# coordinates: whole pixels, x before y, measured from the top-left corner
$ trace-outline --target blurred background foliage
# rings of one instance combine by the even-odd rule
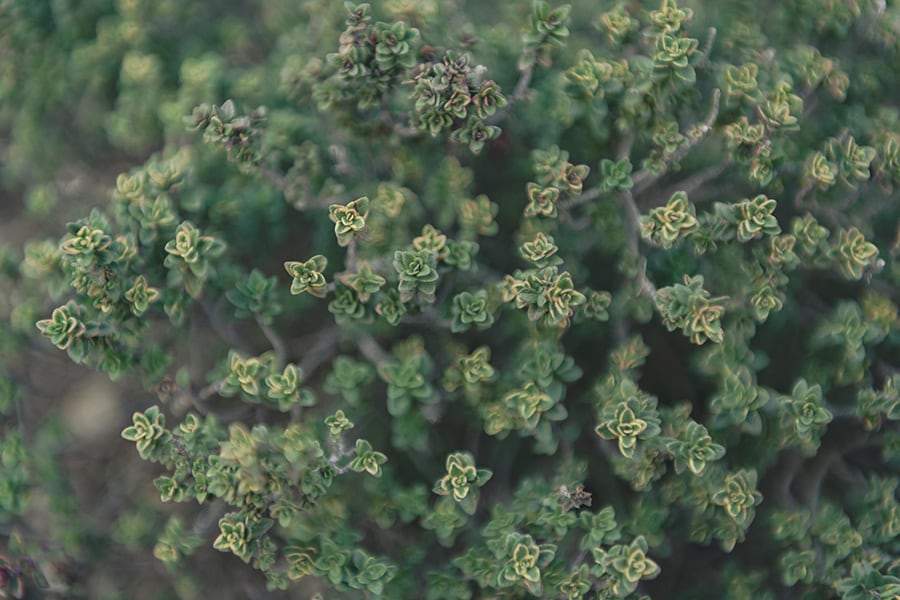
[[[161,504],[153,480],[160,470],[138,459],[119,433],[134,413],[162,397],[128,376],[112,385],[107,377],[76,366],[37,335],[33,324],[65,300],[65,288],[46,289],[61,278],[47,269],[68,223],[86,216],[93,207],[108,208],[117,176],[149,161],[190,164],[192,181],[179,205],[228,242],[238,265],[282,278],[283,257],[306,257],[315,252],[339,255],[326,215],[292,210],[305,204],[374,193],[375,183],[393,177],[414,189],[440,226],[441,210],[476,190],[499,205],[500,237],[482,241],[487,262],[510,273],[518,264],[512,231],[524,204],[523,182],[531,176],[531,150],[556,144],[586,157],[614,157],[609,145],[621,135],[603,114],[591,113],[565,93],[564,68],[578,62],[577,50],[606,44],[597,15],[635,2],[573,2],[568,46],[554,55],[555,69],[535,70],[531,94],[478,162],[461,146],[450,147],[424,136],[411,140],[383,133],[365,111],[325,111],[313,88],[344,27],[346,8],[331,0],[180,2],[173,0],[0,0],[0,351],[0,412],[3,418],[0,548],[23,573],[31,560],[46,579],[46,593],[78,598],[307,597],[320,590],[313,581],[299,593],[266,592],[264,576],[209,548],[213,525],[191,506]],[[768,56],[773,63],[757,65],[761,89],[781,74],[767,69],[778,62],[804,91],[804,127],[780,147],[782,175],[798,174],[810,150],[852,128],[854,137],[881,150],[900,129],[900,7],[892,1],[810,0],[759,2],[683,2],[695,12],[690,28],[699,39],[715,23],[717,59],[740,65]],[[376,7],[384,20],[402,19],[421,29],[434,55],[450,48],[469,51],[509,94],[517,83],[522,34],[531,13],[530,2],[386,0]],[[757,342],[774,360],[760,370],[762,383],[783,390],[802,372],[814,377],[834,368],[837,343],[823,342],[804,365],[795,364],[801,341],[840,299],[859,299],[860,290],[817,272],[792,279],[789,296],[804,299],[759,328]],[[219,104],[229,97],[247,109],[265,105],[267,124],[259,144],[273,173],[238,169],[188,127],[193,108],[202,103]],[[889,260],[878,290],[896,303],[900,274],[896,258],[900,204],[888,178],[877,192],[821,195],[823,216],[847,213]],[[661,325],[639,327],[652,350],[641,386],[652,393],[690,399],[712,394],[688,374],[687,340],[669,341]],[[562,251],[584,256],[584,263],[569,266],[577,280],[604,290],[623,279],[609,255],[584,250],[576,237],[556,240]],[[188,340],[174,356],[199,378],[223,357],[208,354],[222,333],[212,319],[191,326]],[[755,195],[744,168],[730,164],[709,176],[693,202]],[[622,248],[626,233],[615,207],[599,204],[589,215],[600,250]],[[583,367],[612,346],[600,325],[585,325],[569,339],[570,352]],[[202,547],[180,568],[168,570],[152,553],[164,528],[169,537]],[[887,314],[877,363],[856,366],[895,372],[900,361],[896,314]],[[304,297],[294,308],[309,312],[284,335],[309,345],[327,311]],[[685,174],[718,165],[729,150],[718,142],[699,146],[680,166]],[[651,255],[647,270],[660,275],[687,272],[697,258],[681,251]],[[503,482],[510,486],[529,470],[514,466],[522,452],[516,439],[492,448],[511,464]],[[694,554],[685,572],[699,576],[725,564],[717,551],[703,548]],[[891,462],[872,451],[854,458],[879,473],[897,475],[897,434]],[[739,93],[724,95],[719,122],[731,122],[748,110]],[[767,575],[752,570],[731,573],[734,589],[750,594]],[[633,491],[610,483],[603,502],[624,503]],[[826,79],[815,73],[822,56],[840,57]],[[203,543],[180,531],[167,531],[179,514]],[[684,95],[708,98],[713,84],[708,78]],[[254,349],[266,346],[262,335],[237,327]],[[306,177],[287,183],[278,177],[300,164]],[[654,519],[665,507],[648,505],[632,517]],[[766,564],[751,542],[745,564]],[[390,492],[367,480],[370,496],[388,498]],[[795,196],[800,189],[786,176],[783,196]],[[714,83],[726,90],[731,74],[719,73]],[[596,483],[613,481],[611,472],[592,473]],[[802,211],[787,207],[779,217],[783,223]],[[614,316],[641,311],[613,304]],[[233,284],[242,274],[237,271],[222,275]],[[880,314],[873,299],[865,318]],[[285,284],[275,300],[287,303]],[[513,353],[492,363],[515,362]]]

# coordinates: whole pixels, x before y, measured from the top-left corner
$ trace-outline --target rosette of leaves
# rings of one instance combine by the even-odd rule
[[[435,251],[424,250],[410,251],[399,250],[394,253],[393,266],[399,277],[398,289],[401,302],[410,302],[417,297],[428,303],[433,303],[435,299],[436,284],[438,276]]]
[[[856,400],[855,413],[862,421],[865,429],[874,430],[879,429],[885,420],[900,420],[900,374],[893,376],[884,383],[882,389],[878,390],[871,388],[866,388],[858,392]]]
[[[121,434],[124,439],[134,442],[141,457],[146,460],[157,461],[166,453],[166,446],[171,436],[170,432],[165,428],[165,417],[160,411],[159,406],[152,406],[142,413],[136,412],[133,416],[133,424],[123,430]]]
[[[528,381],[524,385],[509,392],[503,396],[502,403],[512,417],[508,428],[514,428],[526,432],[532,432],[537,428],[542,419],[556,421],[564,419],[567,414],[565,407],[543,389],[535,381]],[[495,434],[500,432],[494,431],[486,425],[488,433]]]
[[[470,65],[468,53],[459,55],[452,51],[447,51],[441,60],[423,64],[409,83],[414,86],[412,94],[414,105],[410,120],[419,130],[429,132],[433,138],[446,130],[452,130],[450,139],[468,145],[473,154],[479,154],[486,143],[499,137],[501,131],[498,126],[486,123],[486,119],[508,103],[495,81],[483,79],[484,67]]]
[[[869,598],[884,598],[897,596],[900,592],[900,577],[884,573],[888,568],[874,565],[870,562],[860,561],[853,563],[849,576],[843,578],[836,583],[835,587],[845,600],[863,600]]]
[[[482,119],[486,119],[493,116],[498,110],[505,107],[508,103],[507,99],[503,96],[501,89],[497,83],[492,80],[486,80],[481,83],[473,97],[472,102],[476,110],[477,116]]]
[[[266,388],[266,397],[269,401],[274,402],[278,409],[284,412],[289,410],[295,406],[307,407],[315,405],[316,398],[310,389],[302,386],[303,376],[302,370],[296,364],[288,363],[281,372],[272,372],[265,377],[264,381]]]
[[[744,527],[748,526],[755,516],[755,507],[761,503],[763,497],[756,489],[757,475],[754,469],[742,469],[736,472],[726,475],[721,488],[712,495],[711,499],[712,503],[723,507],[726,512],[739,526]]]
[[[288,563],[287,574],[288,578],[293,581],[298,580],[312,573],[316,555],[316,549],[310,546],[294,545],[288,545],[283,548],[282,553]]]
[[[354,425],[345,414],[344,411],[339,409],[332,415],[331,415],[323,421],[328,429],[329,436],[334,440],[338,440],[342,437],[343,433],[354,427]]]
[[[433,509],[427,513],[422,521],[423,528],[433,532],[442,546],[447,547],[452,546],[458,533],[470,522],[450,497],[443,497],[438,499]]]
[[[569,153],[556,146],[552,146],[546,150],[533,150],[532,155],[532,164],[536,179],[540,186],[554,186],[572,196],[576,196],[582,192],[584,179],[588,176],[590,169],[587,165],[582,164],[576,165],[569,162]]]
[[[795,585],[799,582],[808,583],[812,582],[815,576],[815,569],[816,555],[815,551],[811,550],[799,551],[793,550],[782,553],[779,563],[782,581],[787,585],[791,586]]]
[[[384,590],[384,586],[393,579],[397,571],[397,567],[385,559],[367,553],[360,549],[355,549],[352,554],[351,561],[355,571],[352,579],[349,583],[351,588],[362,590],[380,597]]]
[[[510,291],[517,308],[526,310],[530,321],[538,321],[544,326],[550,328],[558,327],[563,328],[567,327],[575,309],[586,301],[585,295],[575,289],[571,276],[567,271],[559,273],[556,266],[550,266],[537,270],[530,270],[511,280]]]
[[[652,209],[648,215],[641,217],[641,232],[643,237],[660,246],[667,249],[672,247],[678,240],[687,236],[697,229],[698,223],[694,206],[689,201],[685,192],[679,191],[672,195],[665,206]]]
[[[131,304],[131,309],[135,316],[140,317],[149,307],[149,305],[159,299],[160,295],[159,290],[149,285],[145,276],[139,275],[135,280],[133,285],[124,293],[125,300]]]
[[[871,177],[870,167],[877,154],[876,149],[870,146],[860,146],[852,136],[846,136],[842,141],[831,137],[826,146],[826,153],[836,166],[840,180],[850,187],[855,188],[859,182],[867,180]]]
[[[313,574],[326,578],[335,586],[343,585],[344,575],[348,570],[345,566],[350,561],[351,551],[329,539],[327,537],[322,539],[320,546],[320,551],[318,557],[313,565]]]
[[[532,217],[541,216],[554,218],[558,216],[557,205],[560,195],[560,189],[552,185],[544,187],[530,181],[526,189],[528,200],[524,213],[526,217]]]
[[[407,313],[407,306],[401,301],[399,292],[394,288],[381,295],[380,300],[375,307],[375,312],[391,325],[396,326]]]
[[[667,158],[675,153],[685,140],[685,136],[680,132],[677,120],[665,120],[657,123],[653,130],[652,141],[656,147],[654,154],[661,158]]]
[[[459,452],[448,455],[446,461],[446,474],[434,484],[433,492],[442,496],[450,496],[465,513],[471,515],[475,513],[479,496],[479,490],[491,477],[493,473],[489,470],[476,468],[474,459],[469,452]]]
[[[339,279],[348,287],[355,291],[360,302],[365,303],[385,285],[386,279],[373,271],[371,265],[366,261],[362,261],[358,264],[356,273],[346,273],[339,276]]]
[[[353,457],[348,464],[349,469],[355,472],[366,472],[374,477],[380,477],[382,473],[382,466],[387,460],[387,456],[383,453],[374,450],[370,443],[366,440],[360,439],[356,441]]]
[[[256,518],[249,513],[241,511],[228,513],[220,519],[218,524],[220,533],[213,543],[213,547],[220,551],[233,553],[247,564],[254,558],[260,559],[266,550],[263,535],[270,530],[274,522],[270,519]]]
[[[454,296],[452,303],[452,318],[450,329],[454,333],[464,331],[474,326],[480,329],[487,329],[494,323],[494,317],[490,310],[488,303],[488,295],[486,290],[482,289],[473,293],[465,291]]]
[[[553,237],[547,235],[543,232],[538,232],[533,240],[524,242],[519,249],[519,253],[523,258],[531,263],[536,267],[540,269],[549,266],[557,266],[563,262],[561,258],[555,255],[559,249],[556,245]]]
[[[635,19],[631,17],[623,5],[618,5],[610,10],[601,14],[598,19],[598,27],[606,33],[609,39],[614,45],[618,46],[633,32],[639,27],[640,23]]]
[[[541,569],[545,568],[552,561],[557,549],[555,544],[537,544],[531,535],[514,532],[506,536],[501,553],[496,558],[506,560],[497,576],[497,586],[502,588],[520,585],[533,595],[538,596],[542,594],[543,586]]]
[[[597,547],[592,549],[595,565],[590,571],[594,576],[608,578],[609,590],[614,597],[625,597],[636,589],[640,581],[653,579],[660,574],[660,566],[646,555],[649,547],[647,541],[644,536],[638,536],[628,545],[616,544],[608,548]]]
[[[534,1],[531,22],[531,29],[522,36],[523,48],[518,63],[519,70],[531,69],[536,64],[545,68],[552,64],[551,54],[554,49],[564,46],[569,36],[568,22],[571,10],[571,6],[567,4],[552,9],[550,4],[544,0]]]
[[[798,121],[803,109],[803,99],[795,94],[791,83],[784,80],[775,85],[774,89],[769,93],[765,101],[759,108],[759,113],[767,127],[773,131],[795,131],[798,127]]]
[[[750,434],[760,434],[762,427],[762,419],[760,411],[769,401],[769,393],[763,388],[756,385],[755,377],[748,367],[742,365],[736,369],[728,368],[721,374],[720,389],[710,400],[709,406],[712,417],[710,426],[715,429],[735,425]]]
[[[153,548],[153,555],[171,569],[181,563],[185,557],[193,554],[203,543],[203,537],[185,528],[178,517],[172,517],[167,522],[160,537]]]
[[[191,124],[195,130],[202,131],[204,142],[222,146],[226,151],[228,158],[238,163],[244,170],[261,159],[259,144],[260,134],[259,126],[265,119],[265,108],[260,107],[245,115],[239,115],[233,100],[229,99],[219,106],[204,103],[195,108],[191,117]]]
[[[442,379],[442,386],[448,391],[453,392],[461,387],[465,388],[467,393],[477,391],[483,384],[495,379],[496,371],[490,363],[491,349],[487,346],[480,346],[470,354],[461,357],[452,365],[447,368]]]
[[[436,392],[429,381],[429,375],[433,368],[433,363],[427,354],[423,352],[401,357],[380,367],[379,373],[388,386],[387,391],[387,411],[394,416],[400,416],[406,413],[412,408],[414,399],[426,404],[433,403],[438,400]]]
[[[826,156],[821,152],[816,151],[806,164],[805,171],[807,178],[815,184],[818,189],[825,190],[836,184],[838,169],[836,164],[828,160]]]
[[[109,226],[104,219],[100,220],[98,215],[90,220],[97,225],[73,223],[68,226],[69,234],[60,245],[60,251],[79,267],[83,268],[88,267],[97,260],[102,263],[110,261],[104,259],[103,253],[112,245],[113,240],[104,230],[103,225]]]
[[[650,11],[649,16],[651,22],[656,29],[665,32],[676,32],[681,29],[683,24],[693,18],[693,10],[689,8],[680,7],[675,0],[663,0],[659,9]]]
[[[722,445],[714,443],[706,428],[692,419],[687,425],[682,435],[679,439],[670,440],[666,442],[666,449],[671,453],[674,460],[675,472],[680,474],[687,468],[695,475],[702,475],[708,463],[721,459],[725,454],[725,449]]]
[[[723,90],[726,103],[733,106],[743,102],[754,105],[760,101],[760,92],[758,80],[759,66],[753,62],[748,62],[740,65],[727,65],[721,74],[724,80]]]
[[[613,161],[608,159],[602,159],[599,166],[601,181],[600,186],[603,191],[626,191],[633,188],[634,183],[631,177],[632,165],[630,159],[626,157],[617,161]]]
[[[223,254],[225,247],[225,243],[211,236],[204,235],[189,221],[184,221],[176,229],[175,238],[166,243],[165,248],[167,255],[163,264],[170,269],[171,284],[181,283],[192,298],[198,298],[202,292],[203,285],[211,274],[210,260]]]
[[[392,24],[377,22],[374,29],[375,45],[375,63],[382,72],[387,73],[404,69],[411,69],[415,64],[415,50],[421,37],[417,28],[409,27],[404,21],[398,21]]]
[[[375,377],[375,371],[372,366],[367,363],[358,361],[351,357],[344,355],[338,355],[331,364],[331,370],[325,378],[324,389],[331,394],[338,394],[351,405],[359,405],[366,387]]]
[[[766,282],[759,287],[750,298],[750,303],[753,308],[755,318],[761,322],[766,321],[770,313],[780,311],[783,307],[783,293],[776,287],[772,283]]]
[[[44,319],[37,322],[36,326],[40,333],[49,339],[57,348],[67,351],[72,359],[79,363],[84,355],[82,338],[87,330],[87,327],[80,317],[80,308],[75,302],[70,302],[65,305],[54,309],[49,319]]]
[[[839,231],[839,239],[832,251],[832,256],[846,279],[857,280],[861,279],[866,269],[876,263],[879,252],[876,246],[866,240],[864,235],[856,228]]]
[[[601,88],[601,83],[611,83],[612,65],[607,62],[598,61],[589,49],[584,48],[578,51],[574,65],[565,72],[566,81],[572,93],[588,102],[592,101],[595,96],[602,98],[606,94],[605,86]]]
[[[501,128],[495,125],[486,124],[484,120],[477,116],[470,116],[466,122],[465,125],[453,131],[451,135],[451,139],[467,146],[473,154],[479,154],[487,143],[498,138],[502,132]]]
[[[824,426],[833,419],[833,415],[824,405],[822,389],[819,384],[809,385],[805,379],[799,379],[792,389],[790,396],[781,398],[782,404],[786,409],[793,428],[803,444],[814,449],[818,445],[818,441],[824,431]]]
[[[657,36],[655,50],[652,57],[656,71],[667,77],[676,79],[688,84],[694,83],[696,79],[696,72],[689,62],[690,57],[696,52],[699,44],[698,40],[688,37],[677,35],[664,30]]]
[[[335,224],[334,231],[339,246],[344,247],[348,246],[350,242],[366,230],[366,219],[369,213],[370,202],[368,197],[363,196],[344,205],[332,203],[329,207],[329,218]]]
[[[806,259],[815,259],[823,250],[826,246],[826,241],[829,236],[829,230],[820,224],[812,214],[807,213],[801,217],[797,217],[791,221],[791,233],[796,241],[796,247],[799,255]]]
[[[323,298],[327,292],[327,281],[324,276],[324,271],[327,265],[327,259],[321,255],[316,255],[304,262],[290,261],[284,262],[284,268],[292,278],[290,290],[291,294],[296,295],[306,292],[318,298]]]
[[[365,304],[361,301],[357,292],[353,289],[339,282],[334,287],[334,294],[332,299],[328,305],[328,311],[334,315],[336,322],[341,323],[353,320],[360,320],[366,317],[367,313]]]
[[[493,236],[497,234],[499,227],[495,220],[499,210],[499,206],[482,193],[472,199],[465,199],[459,207],[459,223],[463,231],[469,231],[479,235],[488,236]]]
[[[421,234],[412,240],[412,246],[414,250],[419,251],[425,250],[429,251],[433,251],[438,262],[445,260],[449,253],[449,249],[447,245],[447,236],[430,224],[423,225]]]
[[[700,345],[709,340],[715,343],[720,343],[724,336],[720,320],[724,312],[723,298],[710,298],[711,293],[703,288],[704,279],[702,275],[691,277],[684,274],[684,283],[659,289],[655,301],[657,307],[668,330],[682,329],[683,333],[695,344]]]
[[[126,236],[113,236],[109,233],[112,229],[106,217],[95,209],[88,217],[67,225],[68,234],[58,246],[59,260],[71,286],[84,300],[85,307],[90,306],[106,314],[116,314],[123,300],[124,282],[132,277],[131,268],[134,256],[134,239]]]
[[[612,296],[610,292],[593,290],[588,289],[584,291],[586,299],[585,303],[580,306],[576,315],[576,322],[582,319],[604,322],[609,320],[610,315],[608,310],[612,302]]]
[[[240,393],[250,400],[257,401],[261,399],[263,382],[275,366],[275,358],[273,354],[269,353],[256,357],[250,357],[244,358],[240,353],[231,350],[227,359],[227,373],[219,387],[219,391],[222,395],[229,396]]]
[[[475,242],[467,240],[448,240],[446,248],[446,256],[442,259],[448,267],[452,267],[461,271],[473,271],[476,267],[476,255],[480,246]]]
[[[177,216],[172,195],[171,188],[180,182],[181,173],[175,176],[174,160],[169,163],[170,167],[162,170],[174,172],[172,177],[166,177],[162,186],[157,185],[158,177],[150,178],[149,173],[150,167],[138,170],[132,174],[120,174],[116,180],[116,189],[114,195],[114,202],[118,201],[119,222],[132,222],[132,229],[137,231],[137,239],[143,244],[154,244],[158,239],[169,236],[177,221]],[[160,170],[153,169],[158,174]]]
[[[239,318],[254,316],[258,317],[263,323],[270,324],[275,316],[281,312],[281,307],[276,297],[277,281],[276,277],[266,277],[259,269],[253,269],[245,279],[236,283],[235,288],[226,292],[226,297],[235,307],[235,315]]]
[[[775,200],[761,194],[751,199],[737,203],[734,207],[737,224],[737,239],[743,243],[762,235],[775,236],[781,232],[777,219],[773,214],[777,204]]]
[[[661,432],[659,415],[657,411],[655,397],[641,393],[637,393],[615,403],[607,403],[601,410],[599,416],[599,422],[595,429],[596,434],[605,439],[616,440],[620,453],[627,458],[633,458],[638,440],[647,440],[658,436]],[[621,385],[631,388],[634,384],[624,383]]]

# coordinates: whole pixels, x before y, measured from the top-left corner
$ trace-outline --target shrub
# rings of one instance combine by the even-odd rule
[[[35,239],[3,256],[3,274],[12,293],[2,339],[5,356],[35,345],[33,328],[73,361],[105,373],[133,395],[121,434],[155,470],[154,485],[161,502],[134,504],[99,531],[58,523],[79,510],[64,501],[67,474],[52,457],[66,452],[64,433],[21,416],[32,387],[27,360],[9,360],[0,390],[4,415],[0,516],[13,549],[2,561],[4,598],[44,585],[98,598],[95,588],[33,563],[39,547],[89,566],[107,559],[116,544],[151,552],[164,564],[179,596],[194,597],[210,576],[196,562],[212,547],[260,572],[268,589],[385,598],[890,597],[900,595],[898,474],[900,221],[899,7],[882,2],[708,3],[443,3],[421,0],[338,6],[311,0],[255,8],[235,1],[212,15],[166,3],[92,3],[79,10],[12,2],[4,18],[12,26],[1,47],[24,57],[43,31],[56,37],[43,56],[82,67],[62,88],[82,90],[91,67],[105,65],[88,89],[116,88],[106,101],[87,101],[85,112],[105,123],[106,138],[92,143],[155,153],[117,177],[111,199],[71,220],[60,242]],[[9,186],[40,182],[26,167],[42,148],[30,124],[46,123],[65,94],[57,91],[45,104],[2,112],[21,160],[10,168]],[[196,42],[183,42],[164,27],[181,20],[203,32]],[[34,96],[7,85],[4,102]],[[7,66],[8,83],[33,80]],[[37,71],[34,81],[49,87],[53,71]],[[58,529],[34,526],[49,511]],[[111,502],[127,491],[108,481]]]

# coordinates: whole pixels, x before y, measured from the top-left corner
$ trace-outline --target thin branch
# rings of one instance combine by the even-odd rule
[[[591,201],[599,197],[603,191],[600,185],[597,185],[583,192],[583,193],[576,197],[559,202],[557,206],[559,210],[565,211],[571,209],[571,208]]]
[[[640,264],[638,276],[639,290],[638,295],[644,293],[654,300],[657,294],[657,289],[654,283],[648,277],[646,271],[647,263],[645,257],[641,254],[639,246],[640,232],[640,214],[633,197],[630,191],[624,191],[619,197],[625,211],[627,230],[627,240],[628,248],[635,258],[639,260]]]
[[[689,198],[699,189],[705,186],[705,184],[722,174],[732,164],[727,160],[701,170],[686,178],[669,186],[666,191],[662,196],[666,201],[675,191],[682,191],[686,193]],[[645,207],[646,203],[640,203]],[[695,206],[698,202],[694,201]]]
[[[287,187],[285,176],[265,166],[259,165],[258,170],[261,175],[280,191],[283,193]]]
[[[705,67],[709,66],[710,62],[709,58],[717,33],[717,29],[714,27],[709,27],[707,34],[707,38],[702,51],[701,52],[702,57],[700,64],[697,66]]]
[[[202,511],[198,514],[191,527],[191,531],[195,534],[205,537],[211,532],[213,527],[226,512],[227,506],[221,499],[217,498],[212,502],[207,503]]]
[[[871,437],[871,432],[855,431],[850,434],[850,438],[828,448],[823,448],[806,466],[802,471],[802,480],[794,486],[798,491],[804,504],[814,512],[821,497],[821,490],[826,477],[832,469],[847,453],[865,446]]]
[[[493,116],[486,120],[486,124],[495,124],[503,120],[511,111],[513,107],[525,97],[533,75],[534,65],[530,65],[522,71],[511,96],[507,100],[506,106],[497,110]]]
[[[288,356],[287,350],[284,342],[280,336],[262,317],[258,312],[254,316],[257,324],[271,345],[274,352],[279,369],[286,364]]]
[[[349,273],[355,272],[357,268],[357,240],[355,236],[350,239],[350,240],[346,248],[345,265],[345,271]]]
[[[404,139],[411,139],[421,137],[423,132],[419,129],[398,123],[394,123],[392,126],[391,131],[398,136]]]
[[[357,345],[361,353],[378,368],[390,362],[391,358],[387,351],[382,348],[374,338],[369,335],[362,335],[357,341]]]
[[[230,324],[226,324],[222,319],[217,308],[210,305],[206,298],[201,298],[199,304],[214,332],[224,341],[232,347],[249,354],[249,351],[244,341]]]
[[[298,354],[304,355],[298,366],[306,379],[323,364],[329,360],[337,347],[340,340],[341,331],[338,327],[334,326],[330,328],[320,331],[315,334],[316,341],[308,348],[303,344],[308,338],[304,338],[299,341],[304,346]]]
[[[630,157],[635,135],[629,130],[619,141],[616,154],[616,160],[619,161]]]
[[[218,394],[224,386],[224,381],[220,381],[209,384],[197,392],[196,398],[202,402],[207,400],[211,397]]]
[[[343,436],[342,436],[336,440],[330,440],[329,442],[332,452],[328,459],[328,463],[335,469],[338,474],[346,473],[350,468],[350,463],[340,466],[338,464],[342,458],[352,455],[353,451],[346,448]]]
[[[712,104],[709,113],[704,121],[690,130],[688,140],[673,153],[667,157],[665,163],[670,164],[677,163],[682,159],[701,141],[712,131],[712,127],[719,113],[721,91],[717,87],[713,92]],[[640,195],[655,183],[663,175],[655,173],[647,168],[642,168],[632,178],[634,185],[634,195]]]
[[[697,133],[670,156],[666,162],[671,164],[680,160],[695,146],[712,131],[712,125],[719,114],[719,101],[721,93],[717,87],[713,92],[713,100],[709,113],[703,123],[693,128]],[[696,189],[706,182],[716,177],[728,167],[728,161],[699,172],[677,185],[679,189]],[[558,206],[562,210],[567,210],[573,207],[598,199],[604,190],[597,184],[573,199],[561,201]],[[640,169],[631,179],[634,183],[634,195],[639,196],[658,180],[662,176],[653,174],[647,169]],[[620,161],[631,153],[632,136],[624,136],[620,142],[616,155]],[[639,217],[636,222],[640,225]]]

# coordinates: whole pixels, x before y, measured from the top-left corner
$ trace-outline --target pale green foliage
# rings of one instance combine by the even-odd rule
[[[133,580],[161,586],[145,593],[192,598],[209,593],[198,552],[232,560],[222,577],[237,582],[246,568],[260,571],[272,597],[475,598],[889,597],[898,594],[900,355],[900,112],[897,108],[899,8],[884,2],[571,2],[295,2],[200,4],[144,1],[56,3],[14,1],[0,15],[0,135],[5,141],[4,192],[25,191],[30,220],[59,214],[71,223],[17,250],[0,248],[0,415],[0,524],[32,538],[15,555],[1,557],[0,596],[21,596],[38,582],[21,557],[49,547],[92,559],[110,551],[91,524],[111,517],[80,519],[76,507],[84,490],[96,501],[104,464],[70,491],[63,476],[93,456],[70,409],[63,412],[72,438],[55,429],[43,392],[53,351],[122,380],[124,411],[109,418],[138,452],[114,458],[105,491],[119,541],[143,563],[152,552],[167,568]],[[127,172],[40,180],[46,151],[68,137],[84,140],[84,157],[109,145],[151,156]],[[102,593],[59,577],[53,591],[79,598]],[[110,198],[83,184],[88,178],[115,188]],[[258,595],[261,578],[229,590]],[[158,501],[186,504],[164,515]],[[127,461],[152,461],[152,475]]]

